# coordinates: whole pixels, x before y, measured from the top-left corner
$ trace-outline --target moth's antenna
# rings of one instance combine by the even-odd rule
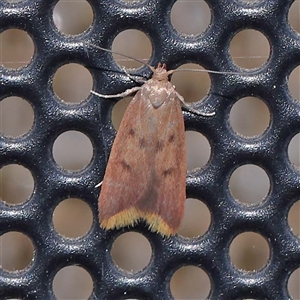
[[[183,71],[200,72],[202,72],[214,74],[220,74],[225,75],[223,74],[234,75],[240,75],[244,73],[240,72],[234,72],[218,71],[213,70],[199,69],[174,69],[176,70],[172,70],[168,71],[170,72],[170,74],[177,72]]]
[[[229,72],[212,70],[192,69],[178,69],[174,70],[170,70],[169,69],[168,74],[172,74],[176,72],[188,71],[195,72],[202,72],[214,74],[221,74],[236,75],[240,75],[243,73],[241,72]],[[103,51],[122,56],[126,58],[131,59],[140,63],[147,66],[151,71],[154,71],[155,69],[154,67],[147,63],[141,60],[125,54],[115,51],[98,46],[94,44],[90,44],[94,47]]]
[[[130,56],[119,52],[107,49],[93,44],[90,45],[92,45],[96,48],[101,50],[107,52],[114,54],[116,54],[133,60],[141,63],[142,64],[148,66],[151,70],[152,66],[150,64],[146,63],[145,62],[141,60]]]

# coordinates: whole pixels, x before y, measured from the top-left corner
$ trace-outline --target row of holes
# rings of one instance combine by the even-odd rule
[[[92,87],[92,80],[91,75],[85,68],[75,64],[69,64],[58,69],[54,77],[54,90],[60,98],[67,101],[78,102],[87,97]],[[4,31],[0,35],[0,62],[4,66],[9,68],[24,66],[29,61],[33,54],[33,47],[32,42],[28,35],[23,31],[14,29]],[[149,40],[146,35],[136,30],[126,30],[118,35],[115,39],[113,45],[113,50],[129,55],[142,58],[150,56],[151,48]],[[185,72],[182,76],[178,73],[173,75],[175,81],[173,82],[177,87],[178,91],[181,92],[181,87],[189,90],[194,89],[197,93],[196,97],[199,99],[205,96],[210,86],[209,76],[205,73],[201,74],[189,73]],[[265,62],[269,52],[263,54],[259,53],[245,53],[244,49],[237,42],[237,49],[243,49],[243,56],[234,55],[234,57],[242,62],[241,66],[249,68],[258,67]],[[246,46],[247,51],[254,47],[253,51],[264,48],[262,43],[260,47],[255,46],[260,42],[262,35],[254,30],[246,30],[237,34],[237,36],[241,35],[245,32],[256,32],[251,39],[247,36],[242,39],[247,41],[251,40],[256,42],[251,43],[252,46]],[[119,65],[127,67],[137,67],[136,62],[126,59],[116,59]],[[291,87],[291,94],[297,96],[298,92],[295,88]],[[196,65],[192,64],[190,65],[185,65],[184,68],[200,68]],[[257,61],[247,66],[246,56],[251,61]],[[133,49],[132,45],[141,46],[141,49]],[[189,103],[189,98],[185,100]],[[145,47],[149,50],[144,51]],[[79,82],[80,84],[73,84]]]
[[[208,27],[211,21],[211,12],[208,5],[203,1],[176,1],[171,10],[171,23],[174,29],[181,34],[194,35],[204,32]],[[53,11],[53,21],[58,30],[62,33],[70,35],[76,35],[84,32],[93,24],[93,12],[90,4],[86,1],[60,0],[56,5]],[[299,2],[295,1],[290,8],[288,20],[294,30],[299,30],[299,23],[297,22],[298,14],[295,13],[299,11]]]
[[[176,30],[180,33],[190,35],[199,34],[205,31],[211,22],[211,11],[205,1],[182,1],[178,0],[173,6],[171,10],[171,22],[175,30]],[[93,12],[90,4],[86,1],[80,1],[76,2],[72,0],[60,0],[56,5],[53,12],[53,20],[58,30],[65,34],[76,35],[84,32],[90,27],[93,21]],[[288,15],[289,22],[294,30],[299,31],[299,13],[299,2],[295,1],[291,6],[289,12],[289,17]],[[71,6],[73,10],[69,10]]]
[[[229,124],[234,131],[238,134],[248,138],[262,134],[267,129],[270,122],[270,117],[268,108],[263,101],[254,97],[247,97],[241,99],[234,104],[230,112],[229,119]],[[30,104],[22,98],[18,97],[9,97],[3,99],[0,103],[0,133],[8,137],[17,137],[29,133],[34,123],[34,113]],[[132,97],[125,97],[114,106],[111,117],[114,128],[118,130],[121,120],[128,105]]]
[[[257,30],[247,29],[239,32],[234,36],[230,43],[229,52],[234,62],[240,67],[250,69],[259,67],[266,62],[270,53],[270,49],[268,41],[264,35]],[[9,29],[4,31],[0,35],[0,45],[1,53],[0,62],[4,67],[11,68],[17,68],[26,66],[32,58],[34,51],[34,44],[30,37],[25,31],[18,29]],[[135,57],[143,56],[141,59],[149,58],[152,51],[149,38],[142,31],[130,29],[123,31],[116,36],[112,45],[112,50],[118,52]],[[137,62],[123,58],[118,60],[119,65],[127,67],[135,68],[139,66]],[[258,43],[261,47],[256,47]],[[117,58],[117,55],[112,55],[116,58]]]
[[[236,133],[245,137],[253,137],[261,134],[268,128],[270,121],[270,113],[266,104],[260,99],[253,97],[245,97],[236,102],[231,109],[229,117],[229,123],[231,127]],[[30,104],[25,99],[18,97],[9,97],[3,99],[0,103],[0,115],[1,119],[0,128],[0,133],[8,137],[17,137],[28,133],[32,127],[34,122],[34,112]],[[128,96],[119,101],[113,108],[111,117],[113,126],[118,130],[120,122],[127,107],[132,97]],[[184,90],[185,94],[193,91]],[[68,86],[64,86],[64,90],[67,90]]]
[[[251,164],[247,164],[239,167],[231,174],[229,182],[229,187],[233,198],[242,204],[249,205],[257,204],[264,200],[265,196],[267,195],[270,188],[270,182],[266,172],[261,167]],[[25,201],[29,198],[33,191],[34,183],[33,178],[29,170],[19,165],[10,164],[0,168],[0,199],[10,204],[16,205]],[[67,153],[71,153],[68,150]]]
[[[250,204],[257,203],[263,200],[270,188],[270,183],[266,172],[260,167],[248,164],[239,167],[232,173],[229,183],[232,196],[240,202]],[[88,165],[92,158],[92,146],[85,134],[74,131],[62,133],[53,144],[53,157],[57,164],[67,170],[73,171],[82,169]],[[0,178],[1,182],[0,189],[0,198],[9,203],[16,204],[25,201],[32,193],[34,184],[32,176],[28,169],[18,165],[7,165],[0,169]],[[189,171],[194,169],[203,167],[207,162],[210,156],[210,149],[209,144],[204,136],[196,132],[188,131],[186,134],[187,160],[187,166]],[[297,134],[291,141],[288,150],[288,154],[291,161],[296,167],[299,167],[299,142],[300,134]],[[80,149],[80,151],[72,151],[72,149]],[[15,179],[11,183],[11,178]]]
[[[54,209],[53,216],[53,226],[57,232],[59,234],[64,237],[72,239],[76,239],[83,236],[88,233],[91,228],[93,220],[93,217],[91,209],[87,203],[82,200],[74,198],[70,198],[65,200],[64,200]],[[180,227],[178,234],[185,238],[193,238],[203,236],[209,227],[211,222],[210,213],[206,205],[201,201],[189,198],[185,203],[185,209],[183,221]],[[300,201],[296,201],[291,207],[288,214],[288,225],[295,236],[300,236],[299,219],[299,215]]]
[[[148,266],[151,258],[151,247],[148,241],[145,237],[137,233],[129,232],[121,235],[114,242],[110,252],[112,260],[118,267],[126,272],[134,273]],[[268,261],[270,252],[267,241],[260,235],[253,232],[246,232],[235,237],[230,246],[229,252],[229,256],[233,265],[239,269],[249,271],[256,271],[264,267]],[[210,289],[210,281],[208,276],[205,271],[194,266],[186,266],[179,269],[173,274],[170,284],[171,292],[175,299],[206,299]],[[17,232],[9,232],[0,237],[0,262],[3,268],[9,271],[21,270],[29,266],[33,258],[33,246],[29,238],[24,234]],[[89,273],[82,268],[71,266],[61,269],[54,278],[53,287],[54,292],[58,299],[87,299],[92,291],[93,284]],[[300,273],[300,269],[296,269],[292,274],[288,283],[288,289],[293,299],[299,299],[299,291],[296,287]],[[64,296],[60,294],[61,286],[62,282],[64,285]],[[66,287],[66,281],[61,279],[69,278],[69,282],[70,288]],[[78,285],[74,282],[79,280]],[[76,291],[76,296],[72,294]]]
[[[87,203],[79,199],[70,199],[63,200],[55,209],[53,215],[53,221],[54,227],[59,234],[69,238],[78,238],[83,236],[90,230],[93,219],[92,212]],[[188,198],[185,204],[185,211],[183,221],[178,234],[184,237],[189,238],[199,237],[205,233],[209,226],[210,222],[210,214],[208,209],[204,203],[196,199]],[[291,231],[298,236],[300,235],[299,220],[299,215],[300,201],[298,201],[289,209],[288,221]],[[68,223],[64,222],[68,219]]]
[[[270,53],[270,47],[267,38],[259,31],[250,29],[246,29],[237,33],[230,42],[229,51],[235,63],[240,67],[249,69],[259,67],[267,60]],[[0,35],[1,62],[5,67],[14,68],[26,65],[32,57],[34,52],[34,46],[32,41],[25,31],[17,29],[11,29],[3,31]],[[117,35],[112,46],[112,50],[136,57],[142,54],[144,58],[149,58],[152,51],[151,47],[151,43],[149,39],[143,32],[136,30],[125,30]],[[60,3],[64,6],[63,10],[56,13],[54,9],[54,21],[59,31],[68,34],[72,34],[67,30],[63,31],[64,25],[68,29],[67,21],[69,18],[73,26],[75,19],[77,25],[83,14],[82,9],[77,17],[72,16],[74,3],[81,5],[86,2],[64,2],[60,1],[57,5]],[[194,20],[190,16],[196,13],[197,18],[193,18],[203,23],[210,11],[207,7],[208,13],[204,9],[199,9],[200,12],[194,9],[189,14],[189,20]],[[182,7],[180,13],[184,13],[188,5],[195,5],[197,1],[185,2],[177,1],[174,6],[181,5]],[[299,16],[294,15],[290,20],[293,28],[297,29],[299,22]],[[178,19],[185,27],[196,22],[188,22],[181,15]],[[290,12],[295,14],[295,10],[294,5],[300,5],[296,1],[291,7]],[[204,1],[199,1],[199,4],[207,6]],[[128,62],[123,63],[119,63],[128,67]],[[130,62],[130,67],[134,67],[134,63]],[[206,22],[204,29],[208,26],[209,22]],[[64,11],[66,11],[67,16],[64,18]],[[73,9],[70,11],[70,6]],[[202,15],[203,13],[203,17],[198,17]]]
[[[70,131],[62,134],[57,138],[53,146],[53,157],[56,163],[61,167],[69,171],[82,170],[89,164],[92,158],[92,146],[86,135],[75,131]],[[230,178],[229,184],[233,197],[244,203],[251,204],[262,201],[268,192],[270,187],[270,183],[266,172],[260,167],[250,164],[246,164],[237,168],[233,173]],[[16,165],[7,165],[0,169],[0,178],[1,182],[0,189],[0,197],[10,203],[12,198],[14,204],[22,202],[29,197],[32,192],[34,184],[31,173],[26,168]],[[210,155],[210,147],[206,138],[197,132],[187,131],[186,134],[187,160],[187,167],[189,171],[194,169],[203,167],[208,162]],[[299,167],[299,142],[300,134],[296,134],[290,142],[288,150],[288,155],[291,162],[297,167]],[[73,151],[73,149],[80,149],[80,151]],[[11,178],[15,178],[11,184]],[[16,183],[23,183],[21,185]]]

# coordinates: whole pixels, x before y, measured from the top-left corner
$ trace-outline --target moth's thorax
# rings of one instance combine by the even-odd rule
[[[144,99],[148,99],[154,108],[158,108],[164,103],[169,101],[173,101],[176,96],[176,92],[172,84],[168,81],[159,81],[153,78],[152,78],[143,86],[141,92],[143,100]]]
[[[168,77],[173,71],[166,71],[166,65],[159,63],[157,68],[150,67],[153,72],[152,78],[145,83],[142,87],[141,92],[141,98],[149,100],[149,105],[156,109],[160,107],[163,103],[174,100],[176,96],[176,92],[173,86],[169,81]]]

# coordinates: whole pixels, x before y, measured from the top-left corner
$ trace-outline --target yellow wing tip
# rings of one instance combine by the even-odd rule
[[[149,229],[153,232],[157,232],[164,236],[168,237],[176,234],[176,230],[172,228],[157,214],[153,214],[155,213],[151,214],[144,214],[143,218],[147,223],[149,225]]]
[[[134,208],[130,208],[118,213],[111,217],[107,219],[101,220],[101,227],[107,230],[115,229],[119,229],[128,226],[133,226],[141,219],[145,220],[149,227],[152,232],[156,232],[164,236],[168,237],[176,234],[176,229],[170,227],[159,215],[155,213],[144,213]]]
[[[125,210],[118,213],[107,219],[105,219],[101,221],[101,227],[107,230],[115,229],[119,229],[126,226],[134,226],[134,225],[140,217],[139,216],[138,212],[135,208],[131,208],[126,210]]]

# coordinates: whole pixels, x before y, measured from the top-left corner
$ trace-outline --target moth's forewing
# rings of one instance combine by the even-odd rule
[[[99,198],[99,215],[101,226],[107,229],[118,228],[134,224],[138,219],[143,219],[148,223],[151,230],[167,236],[171,235],[176,233],[183,217],[184,205],[186,197],[186,156],[185,145],[184,122],[181,110],[181,105],[174,88],[167,78],[163,81],[152,79],[146,82],[129,105],[125,113],[113,145],[103,181]]]

